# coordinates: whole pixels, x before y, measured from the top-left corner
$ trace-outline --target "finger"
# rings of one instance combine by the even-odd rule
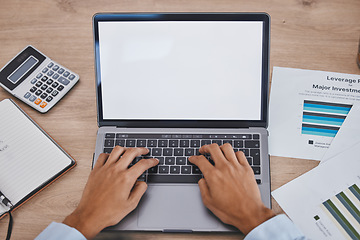
[[[215,162],[215,166],[220,166],[225,163],[226,159],[218,144],[214,143],[210,145],[205,145],[200,148],[199,151],[202,154],[210,154],[212,160]]]
[[[209,188],[205,179],[203,178],[199,180],[198,183],[200,190],[202,199],[205,206],[208,206],[210,203],[210,193]]]
[[[131,175],[134,179],[134,181],[142,174],[148,169],[155,166],[159,163],[159,160],[154,158],[150,158],[152,159],[141,159],[140,161],[130,168],[128,170],[130,173],[130,177]]]
[[[220,148],[225,156],[226,159],[230,162],[234,164],[238,164],[238,161],[232,146],[228,143],[223,144],[225,145],[220,146]]]
[[[205,178],[209,176],[212,169],[214,169],[214,167],[203,155],[199,155],[197,156],[193,156],[189,157],[189,161],[199,167],[200,171],[202,172],[205,177]]]
[[[126,148],[119,146],[115,146],[111,153],[110,154],[108,159],[106,163],[107,164],[112,164],[117,162],[122,154],[126,151]]]
[[[143,196],[147,189],[147,184],[145,182],[141,181],[136,181],[135,185],[132,190],[129,197],[129,200],[134,203],[135,206],[133,207],[135,208],[139,202],[142,196]]]
[[[101,153],[98,158],[95,164],[93,169],[97,169],[103,166],[106,162],[109,156],[109,154],[105,153]]]
[[[117,166],[121,169],[127,169],[130,164],[134,159],[136,157],[147,154],[150,151],[146,148],[128,148],[123,154],[120,161],[118,161]]]
[[[240,164],[241,165],[247,168],[251,168],[251,167],[248,162],[246,158],[244,153],[242,151],[238,151],[234,154],[236,154],[237,159]]]

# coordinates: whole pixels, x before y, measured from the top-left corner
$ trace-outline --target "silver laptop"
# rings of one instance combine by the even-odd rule
[[[267,116],[269,66],[269,16],[264,13],[115,13],[111,14],[97,14],[93,17],[98,121],[99,126],[94,157],[94,163],[101,152],[110,152],[117,145],[129,147],[148,147],[150,152],[146,157],[157,157],[161,163],[143,174],[140,179],[147,182],[149,186],[137,209],[117,225],[108,230],[128,230],[178,232],[209,231],[236,231],[233,227],[224,224],[203,205],[197,181],[202,177],[200,170],[188,161],[189,156],[199,154],[199,148],[205,144],[216,143],[220,145],[230,142],[236,151],[243,151],[252,167],[265,205],[270,208],[270,182],[268,148]],[[141,158],[135,158],[133,164]]]

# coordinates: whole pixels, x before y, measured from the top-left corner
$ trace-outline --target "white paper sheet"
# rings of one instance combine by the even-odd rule
[[[316,160],[321,160],[341,126],[349,111],[354,103],[360,102],[360,76],[347,74],[328,72],[298,69],[274,67],[273,71],[272,84],[270,96],[269,119],[269,151],[271,155]]]
[[[360,142],[360,104],[355,104],[350,111],[336,136],[333,140],[330,147],[326,152],[321,162],[322,163],[347,150]]]
[[[342,202],[347,198],[354,208],[360,211],[360,189],[357,195],[355,189],[360,187],[360,142],[353,147],[320,165],[314,169],[272,192],[272,195],[282,208],[298,227],[303,231],[305,235],[311,239],[332,239],[336,240],[341,239],[360,239],[359,234],[357,238],[356,233],[360,234],[360,215],[356,219],[356,212],[350,210],[349,205]],[[349,227],[341,225],[342,220],[337,220],[342,215],[348,223],[348,225],[352,227],[353,231]],[[333,204],[340,213],[333,213],[327,208]],[[355,232],[355,236],[350,233]]]

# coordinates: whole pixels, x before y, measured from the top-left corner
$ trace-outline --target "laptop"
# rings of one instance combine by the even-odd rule
[[[145,157],[155,157],[159,159],[159,165],[146,171],[140,178],[148,183],[148,189],[135,210],[118,224],[106,230],[113,230],[183,232],[237,231],[232,227],[224,224],[203,205],[197,181],[202,177],[200,170],[188,161],[189,156],[199,154],[199,149],[202,145],[216,143],[220,145],[230,143],[236,151],[243,151],[252,167],[265,205],[270,208],[270,184],[267,121],[269,69],[269,16],[265,13],[100,13],[93,16],[97,102],[98,130],[93,165],[101,152],[109,153],[117,145],[128,147],[145,147],[150,149],[150,153],[146,156],[135,158],[133,164]]]

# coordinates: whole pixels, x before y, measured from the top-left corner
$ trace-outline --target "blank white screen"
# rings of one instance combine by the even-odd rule
[[[140,119],[197,120],[261,120],[262,35],[263,22],[244,22],[184,21],[174,22],[154,21],[152,22],[99,22],[99,40],[103,119]]]

